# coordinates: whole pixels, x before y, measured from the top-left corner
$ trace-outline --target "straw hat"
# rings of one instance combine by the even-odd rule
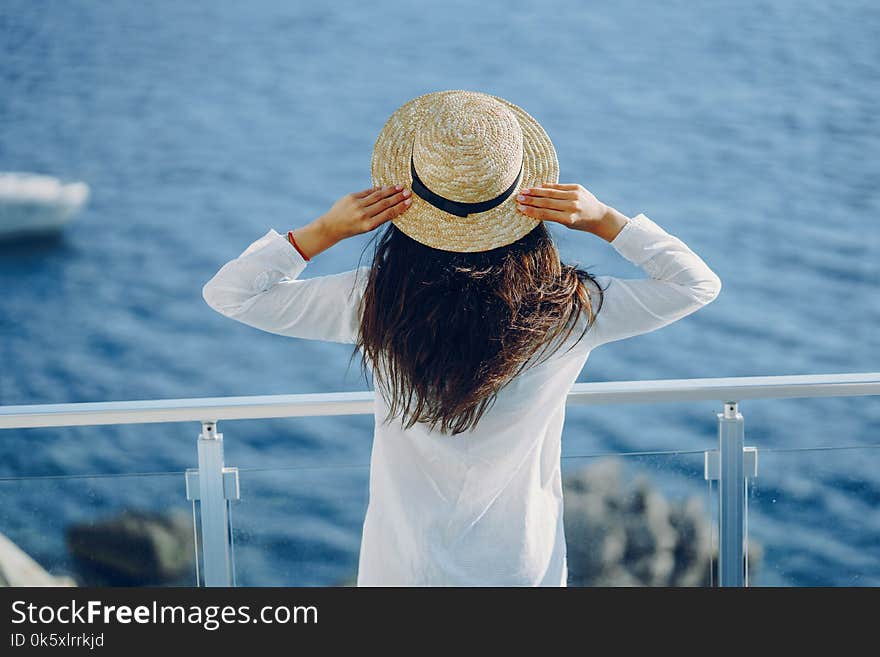
[[[544,182],[558,183],[558,161],[552,142],[540,124],[524,110],[503,98],[479,92],[460,90],[450,90],[429,93],[416,97],[395,110],[380,132],[374,146],[371,162],[372,182],[378,186],[400,184],[412,188],[412,205],[392,221],[399,229],[422,244],[447,251],[472,252],[484,251],[512,243],[535,228],[541,222],[518,211],[516,198],[519,189],[540,185]]]

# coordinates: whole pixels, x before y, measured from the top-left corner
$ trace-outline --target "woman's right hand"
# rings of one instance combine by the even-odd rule
[[[383,187],[374,187],[348,194],[337,200],[328,212],[306,225],[293,231],[294,238],[301,253],[309,259],[347,238],[373,230],[382,224],[405,212],[411,205],[411,191],[400,185],[390,185]]]
[[[374,187],[348,194],[337,200],[329,210],[319,218],[326,231],[335,237],[337,241],[371,231],[406,211],[411,203],[411,191],[402,185],[390,185],[383,187]]]
[[[527,216],[540,220],[557,222],[569,228],[592,233],[611,242],[629,220],[626,216],[601,202],[588,190],[579,184],[544,183],[541,187],[523,188],[517,197],[518,210]]]

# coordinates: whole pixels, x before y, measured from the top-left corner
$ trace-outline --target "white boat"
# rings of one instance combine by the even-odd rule
[[[74,182],[66,183],[52,176],[19,172],[0,172],[0,239],[59,230],[75,216],[85,205],[90,195],[89,186],[82,182]]]

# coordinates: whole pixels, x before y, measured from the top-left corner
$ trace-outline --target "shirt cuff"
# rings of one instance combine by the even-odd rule
[[[263,239],[267,240],[272,250],[273,255],[276,255],[279,260],[279,264],[283,265],[282,270],[288,273],[293,273],[297,274],[303,270],[309,263],[290,242],[285,234],[280,234],[274,229],[270,228]]]
[[[643,214],[640,213],[634,217],[630,218],[618,234],[610,243],[619,254],[631,262],[640,266],[655,254],[648,246],[657,241],[657,237],[665,234],[665,231]]]

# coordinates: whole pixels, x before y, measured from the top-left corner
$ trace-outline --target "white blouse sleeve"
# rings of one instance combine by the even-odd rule
[[[347,343],[355,343],[360,320],[360,304],[369,269],[365,267],[337,274],[303,279],[298,278],[308,263],[284,235],[271,228],[267,233],[248,246],[239,256],[225,264],[203,287],[202,295],[207,304],[220,314],[258,329],[284,336]]]
[[[670,324],[694,312],[714,300],[721,291],[721,281],[708,265],[681,240],[667,232],[642,213],[629,220],[610,244],[622,256],[648,274],[649,278],[635,279],[600,276],[594,277],[604,291],[604,298],[593,325],[584,340],[592,347],[653,331]]]

